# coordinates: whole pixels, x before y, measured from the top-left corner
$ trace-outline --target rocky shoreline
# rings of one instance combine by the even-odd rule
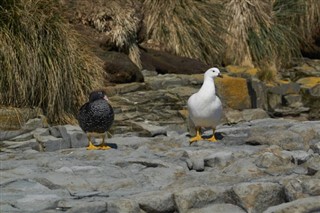
[[[85,149],[88,143],[86,136],[77,125],[49,125],[39,109],[6,109],[0,113],[0,120],[7,119],[1,125],[10,126],[5,130],[0,130],[1,186],[0,212],[98,212],[131,213],[154,212],[159,213],[180,212],[184,213],[239,212],[320,212],[320,121],[310,120],[307,108],[316,106],[319,84],[287,82],[274,86],[264,84],[253,77],[254,71],[246,69],[237,74],[229,66],[228,76],[224,82],[217,82],[218,91],[225,105],[223,122],[217,129],[216,135],[219,140],[215,143],[203,141],[189,145],[189,138],[193,128],[187,119],[186,99],[200,87],[204,75],[179,75],[173,74],[159,75],[151,71],[143,71],[145,82],[115,85],[107,88],[108,95],[116,113],[115,122],[110,132],[111,137],[106,141],[113,149],[106,151],[101,150],[89,151]],[[312,99],[314,105],[303,105]],[[205,131],[204,135],[209,137],[212,131]],[[275,118],[278,114],[284,118]],[[232,87],[236,82],[239,87]],[[252,94],[256,95],[254,100]]]

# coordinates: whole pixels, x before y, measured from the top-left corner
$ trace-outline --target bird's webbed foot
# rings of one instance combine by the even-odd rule
[[[194,142],[196,142],[200,140],[204,140],[203,139],[200,132],[200,128],[197,128],[196,131],[196,136],[190,139],[189,142],[190,144]]]
[[[101,149],[97,146],[93,145],[91,141],[90,141],[88,146],[87,149],[88,150],[98,150]]]

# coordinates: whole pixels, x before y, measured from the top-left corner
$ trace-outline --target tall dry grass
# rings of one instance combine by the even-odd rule
[[[224,46],[224,41],[221,36],[226,32],[223,26],[223,22],[226,18],[221,4],[217,3],[214,1],[201,1],[187,0],[173,1],[151,0],[144,0],[143,4],[144,24],[146,28],[146,37],[147,43],[165,51],[179,55],[198,59],[209,64],[220,63],[221,59],[220,54]]]
[[[209,64],[234,64],[259,67],[263,70],[268,70],[272,72],[263,76],[274,76],[279,68],[284,66],[293,59],[300,56],[300,47],[312,42],[312,37],[317,31],[319,25],[320,1],[314,0],[268,0],[264,1],[250,0],[208,0],[204,1],[188,0],[171,1],[155,0],[118,0],[103,1],[105,0],[81,1],[70,0],[73,4],[81,5],[80,9],[83,22],[104,34],[106,38],[105,43],[109,48],[127,53],[133,62],[141,67],[139,46],[161,50],[179,55],[198,59]]]
[[[320,28],[320,1],[318,0],[305,0],[304,3],[304,13],[300,16],[299,17],[299,22],[298,33],[300,33],[305,41],[302,45],[302,49],[305,50],[311,50],[315,48],[314,43],[315,37],[319,38]]]
[[[1,105],[21,107],[21,106],[36,107],[42,107],[50,122],[68,122],[77,112],[90,90],[100,86],[103,79],[100,61],[88,52],[79,36],[67,23],[60,15],[61,10],[58,1],[36,0],[2,0],[0,7],[0,101]]]
[[[101,35],[98,39],[107,50],[114,50],[126,53],[129,57],[137,66],[141,68],[140,53],[137,42],[141,19],[139,10],[141,6],[141,2],[138,0],[94,0],[86,1],[70,0],[68,3],[68,7],[73,9],[71,16],[74,16],[74,10],[77,14],[76,21],[90,27],[99,33]]]
[[[267,72],[260,74],[269,80],[275,80],[279,67],[286,66],[293,58],[301,56],[300,45],[303,40],[301,36],[297,31],[297,21],[303,14],[303,0],[269,0],[265,1],[247,0],[230,0],[224,3],[227,14],[233,14],[234,18],[227,23],[229,34],[226,38],[227,48],[225,54],[226,63],[259,67],[262,72]]]

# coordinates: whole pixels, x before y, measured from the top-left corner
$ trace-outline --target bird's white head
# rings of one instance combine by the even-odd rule
[[[212,79],[216,77],[222,77],[222,76],[219,69],[215,67],[209,69],[205,72],[204,77],[207,78],[212,78]]]

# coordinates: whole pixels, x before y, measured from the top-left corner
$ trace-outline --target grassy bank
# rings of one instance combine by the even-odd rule
[[[0,78],[0,105],[22,107],[22,106],[35,107],[42,107],[50,122],[70,122],[77,112],[80,105],[84,102],[88,92],[94,88],[101,86],[102,76],[100,62],[92,55],[88,52],[81,41],[79,36],[67,23],[61,16],[61,9],[57,1],[35,0],[3,0],[0,6],[0,69],[1,73]]]

